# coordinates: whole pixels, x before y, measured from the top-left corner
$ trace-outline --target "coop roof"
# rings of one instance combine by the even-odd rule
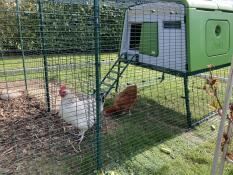
[[[222,10],[233,11],[233,0],[223,0],[219,1],[215,0],[187,0],[187,3],[189,7],[198,8],[212,9],[217,10]]]
[[[169,2],[179,2],[185,4],[187,7],[192,8],[209,9],[213,10],[217,10],[232,11],[233,13],[233,0],[164,0],[166,1],[160,0],[158,0],[154,2],[160,2],[164,3]],[[145,6],[143,5],[137,5],[140,6]]]

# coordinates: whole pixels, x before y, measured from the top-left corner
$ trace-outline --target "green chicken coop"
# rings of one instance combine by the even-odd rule
[[[130,6],[125,12],[124,24],[119,58],[101,82],[103,86],[109,86],[107,93],[109,93],[113,87],[118,85],[119,78],[126,69],[128,65],[132,64],[162,72],[163,74],[162,79],[164,79],[164,73],[170,74],[184,78],[184,88],[188,127],[193,126],[189,103],[188,77],[196,75],[208,71],[208,65],[213,64],[215,69],[221,68],[229,65],[233,51],[233,2],[231,1],[197,0],[188,0],[184,1],[168,0],[166,1],[156,1]],[[115,72],[117,77],[115,79],[111,76]],[[114,71],[114,67],[118,67],[118,73]],[[105,83],[111,78],[112,83]],[[121,62],[127,63],[123,67]]]

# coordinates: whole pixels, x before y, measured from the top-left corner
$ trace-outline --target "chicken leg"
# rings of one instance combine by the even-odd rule
[[[78,138],[80,135],[80,138],[78,140],[80,145],[81,143],[84,138],[85,131],[81,130],[79,134],[78,133]]]
[[[128,111],[128,115],[131,116],[132,114],[130,108]]]

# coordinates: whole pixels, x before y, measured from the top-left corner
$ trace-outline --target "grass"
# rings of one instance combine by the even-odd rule
[[[89,55],[84,54],[74,55],[68,54],[64,54],[62,55],[48,55],[47,57],[47,61],[49,66],[53,65],[62,64],[68,64],[73,63],[80,64],[93,62],[96,60],[95,59],[94,55],[89,54]],[[6,70],[15,69],[22,69],[23,67],[23,58],[16,56],[17,57],[14,56],[10,57],[3,58],[0,65],[4,65],[4,66]],[[36,56],[32,55],[28,56],[25,56],[24,58],[25,66],[29,68],[39,67],[43,67],[44,61],[43,63],[44,58],[40,55]],[[101,60],[102,62],[107,61],[114,61],[116,58],[117,54],[109,53],[110,54],[105,54],[101,55]]]
[[[164,140],[163,140],[148,144],[144,141],[140,142],[150,146],[148,146],[140,151],[135,152],[130,156],[129,156],[122,162],[114,165],[113,168],[107,169],[113,171],[117,174],[125,175],[130,174],[137,174],[144,175],[142,174],[165,175],[206,175],[210,174],[215,143],[215,141],[212,137],[216,135],[216,131],[211,131],[209,127],[213,124],[217,125],[218,121],[216,119],[206,123],[192,131],[187,132],[176,130],[172,134],[168,135],[168,132],[160,131],[159,133]],[[227,165],[225,170],[225,174],[230,175],[233,170],[233,166]],[[171,155],[166,154],[161,152],[160,148],[169,148],[171,151]],[[158,130],[165,127],[163,127],[160,122],[156,127],[158,127]],[[138,147],[142,148],[142,144]],[[132,152],[130,149],[128,151]]]
[[[113,127],[106,133],[102,133],[102,147],[103,163],[106,171],[113,171],[118,174],[125,175],[129,174],[140,175],[145,175],[149,174],[156,175],[201,175],[210,174],[210,170],[214,151],[216,131],[212,131],[209,126],[213,125],[218,126],[219,121],[216,117],[191,131],[187,132],[187,121],[184,96],[183,79],[166,74],[164,82],[160,82],[161,73],[156,71],[130,65],[121,78],[120,83],[120,89],[124,88],[126,83],[137,84],[140,89],[140,98],[132,111],[132,117],[125,113],[110,120]],[[95,134],[90,131],[80,149],[85,150],[77,155],[58,156],[42,158],[35,161],[37,165],[32,171],[39,168],[39,172],[43,174],[71,174],[77,172],[80,174],[93,174],[96,166],[95,145],[92,140],[95,140]],[[77,82],[77,91],[87,92],[91,92],[95,86],[95,66],[90,63],[94,61],[94,55],[73,55],[59,56],[53,56],[48,58],[49,65],[65,64],[74,63],[81,64],[85,63],[85,66],[74,69],[49,71],[49,80],[54,78],[60,82],[64,82],[72,86]],[[212,110],[207,106],[211,99],[202,89],[206,80],[196,77],[190,77],[189,81],[190,103],[191,110],[193,117],[193,122],[198,120]],[[102,77],[107,73],[113,62],[116,58],[117,54],[104,54],[100,56],[103,63],[101,69]],[[18,58],[13,58],[9,59],[4,59],[5,70],[22,68],[22,61]],[[43,66],[42,57],[27,57],[26,64],[27,67],[38,67]],[[18,74],[9,76],[0,75],[0,82],[9,81],[24,80],[22,72]],[[43,70],[40,72],[27,74],[28,79],[43,79],[44,74]],[[227,75],[227,69],[222,69],[213,72],[215,74],[223,77]],[[171,149],[171,156],[160,151],[162,147]],[[223,98],[225,84],[220,84],[220,97]],[[233,174],[233,168],[227,165],[225,174]],[[112,104],[112,98],[107,99],[106,106]]]

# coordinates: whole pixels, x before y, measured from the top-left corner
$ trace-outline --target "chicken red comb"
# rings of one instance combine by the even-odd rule
[[[61,86],[60,84],[60,90],[65,90],[66,89],[66,85],[62,84]]]

